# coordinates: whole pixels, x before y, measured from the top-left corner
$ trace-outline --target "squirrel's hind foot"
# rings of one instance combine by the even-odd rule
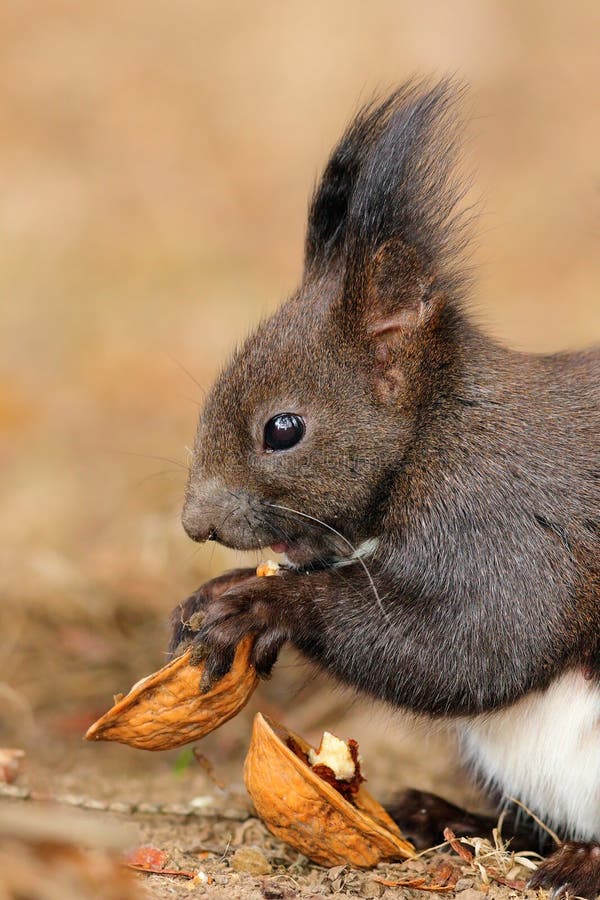
[[[470,813],[434,794],[414,789],[407,789],[393,799],[393,803],[387,805],[387,810],[407,838],[420,850],[437,845],[444,840],[444,829],[449,828],[458,836],[488,836],[496,824],[496,820],[491,817]]]
[[[549,890],[551,900],[561,900],[567,896],[571,898],[581,897],[593,900],[600,894],[600,842],[588,842],[566,841],[541,863],[529,882],[528,887],[533,889],[542,888]]]

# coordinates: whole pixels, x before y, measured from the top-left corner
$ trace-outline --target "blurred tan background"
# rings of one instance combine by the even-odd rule
[[[82,729],[118,689],[161,663],[168,609],[206,577],[239,560],[234,553],[192,545],[178,524],[186,462],[202,392],[238,338],[293,289],[299,274],[307,197],[335,139],[359,102],[415,73],[439,75],[453,71],[471,84],[468,154],[477,171],[476,191],[486,199],[474,256],[479,270],[473,308],[489,330],[516,346],[540,351],[581,346],[600,339],[599,265],[600,219],[600,6],[596,3],[451,2],[219,2],[197,0],[11,1],[0,6],[0,410],[2,490],[0,509],[0,738],[77,748]],[[311,688],[294,700],[293,678],[301,683],[307,671],[291,659],[261,703],[287,704],[289,723],[313,728],[324,714]],[[239,720],[216,747],[244,745],[247,720]],[[348,711],[350,699],[327,694],[329,705]],[[380,731],[401,734],[380,714]],[[352,707],[360,733],[361,708]]]

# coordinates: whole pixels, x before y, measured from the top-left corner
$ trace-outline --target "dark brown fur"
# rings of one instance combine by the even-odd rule
[[[200,419],[184,512],[184,527],[195,540],[214,538],[231,547],[250,549],[285,541],[297,567],[277,578],[251,578],[226,592],[206,592],[189,609],[206,606],[206,623],[197,638],[211,647],[211,671],[216,678],[229,666],[234,645],[248,632],[256,633],[256,666],[268,672],[286,639],[345,682],[392,704],[434,716],[472,715],[500,708],[549,683],[571,667],[584,667],[600,678],[600,355],[597,350],[549,355],[521,354],[498,345],[472,324],[461,305],[466,282],[460,260],[466,232],[458,210],[461,190],[452,173],[456,131],[453,87],[446,82],[432,88],[410,85],[360,113],[332,155],[310,207],[303,283],[293,297],[243,344],[213,387]],[[292,450],[268,454],[263,445],[264,422],[280,412],[293,412],[306,419],[306,437]],[[360,564],[331,567],[361,543],[376,536],[380,544],[367,562],[374,586]],[[176,610],[173,647],[187,634]]]

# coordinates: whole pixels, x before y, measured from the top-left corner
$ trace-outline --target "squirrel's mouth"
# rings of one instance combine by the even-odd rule
[[[276,553],[284,555],[287,563],[296,568],[298,567],[314,569],[335,568],[351,564],[364,557],[371,556],[377,549],[379,542],[378,538],[370,538],[362,543],[353,550],[346,554],[340,555],[332,552],[327,555],[315,554],[315,548],[298,543],[275,542],[269,546]]]
[[[275,542],[270,545],[270,549],[275,553],[283,555],[285,563],[293,568],[312,569],[320,569],[333,567],[337,564],[338,556],[328,548],[317,548],[312,544],[300,540],[292,542]]]
[[[289,544],[282,542],[274,543],[269,548],[278,554],[287,554],[290,548]]]

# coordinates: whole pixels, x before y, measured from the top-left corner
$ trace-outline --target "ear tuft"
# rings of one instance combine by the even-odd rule
[[[459,92],[448,80],[427,91],[423,83],[409,82],[399,87],[383,100],[374,99],[360,109],[333,150],[310,202],[305,247],[305,271],[309,272],[313,267],[329,264],[345,251],[367,224],[364,214],[375,220],[373,205],[380,204],[381,197],[377,195],[384,181],[397,177],[392,159],[385,160],[387,144],[392,141],[391,151],[397,168],[401,168],[401,156],[405,161],[410,153],[415,160],[422,148],[410,146],[414,139],[425,141],[425,127],[423,109],[413,116],[410,106],[420,103],[424,108],[430,102],[432,119],[441,114],[443,105],[449,105]],[[401,135],[402,125],[409,125],[408,119],[412,116],[414,122]],[[380,205],[379,213],[388,215],[384,205]],[[390,187],[393,191],[398,186],[391,183]],[[372,208],[365,210],[365,203]]]
[[[455,160],[458,152],[461,120],[455,111],[464,91],[448,80],[431,87],[413,83],[400,88],[370,114],[377,120],[377,127],[372,125],[368,150],[354,180],[345,222],[343,301],[348,322],[353,331],[359,321],[371,326],[373,322],[406,323],[415,322],[431,298],[450,303],[459,301],[466,281],[463,262],[470,221],[460,206],[467,187],[456,171]]]
[[[334,149],[311,199],[308,217],[308,224],[305,242],[305,272],[331,264],[340,253],[345,242],[348,211],[356,180],[369,149],[372,113],[365,107],[353,120]]]

